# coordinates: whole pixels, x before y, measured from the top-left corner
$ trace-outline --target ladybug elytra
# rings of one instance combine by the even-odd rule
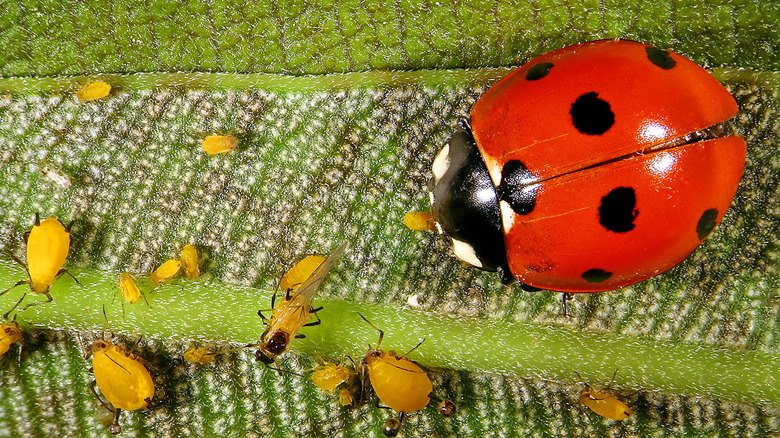
[[[739,108],[730,93],[704,69],[680,55],[648,45],[624,40],[602,40],[563,48],[535,58],[494,85],[473,105],[469,127],[453,135],[434,161],[431,201],[438,231],[451,237],[455,255],[482,269],[499,271],[505,283],[515,279],[527,286],[563,292],[599,292],[630,285],[664,272],[685,259],[721,221],[733,198],[742,175],[746,153],[745,139],[730,133],[723,122],[735,116]]]

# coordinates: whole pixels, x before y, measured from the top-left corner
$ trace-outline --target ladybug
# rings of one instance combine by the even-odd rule
[[[668,270],[686,258],[708,236],[725,215],[743,174],[747,143],[722,123],[736,115],[739,107],[728,91],[704,69],[678,54],[641,43],[623,40],[601,40],[563,48],[537,57],[498,82],[478,100],[471,111],[470,122],[452,136],[433,162],[430,195],[437,231],[450,237],[454,254],[463,260],[485,270],[499,271],[504,284],[517,280],[528,290],[543,289],[565,292],[601,292],[633,284]]]

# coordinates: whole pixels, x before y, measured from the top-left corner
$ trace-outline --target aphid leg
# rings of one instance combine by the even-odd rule
[[[23,267],[28,274],[29,277],[29,270],[28,270],[26,265],[17,257],[12,253],[8,251],[4,252],[9,256],[18,264]],[[21,284],[28,283],[30,282],[28,281],[23,281],[18,283],[14,286],[11,289]]]
[[[15,288],[21,285],[25,284],[29,284],[29,280],[23,280],[18,282],[11,287],[7,289],[0,293],[0,297],[1,296]]]
[[[114,422],[109,429],[111,433],[115,435],[121,432],[121,426],[119,426],[119,417],[121,413],[120,409],[116,408],[102,398],[98,393],[95,388],[97,383],[94,379],[90,385],[90,389],[93,394],[100,404],[106,409],[114,414]]]
[[[268,318],[263,315],[263,310],[258,310],[257,314],[262,320],[265,325],[269,324],[268,323]],[[274,309],[265,309],[268,311],[272,311]]]
[[[42,293],[47,296],[47,300],[41,301],[34,301],[31,303],[26,305],[21,311],[23,311],[31,307],[42,304],[48,303],[54,301],[51,295],[48,291]]]
[[[272,296],[271,309],[275,308],[275,302],[277,291],[274,291],[274,294]]]
[[[36,226],[40,226],[39,213],[37,212],[35,213],[34,224]]]
[[[74,223],[75,223],[75,218],[74,220],[70,220],[72,221],[65,227],[65,231],[69,233],[70,233],[71,228]]]
[[[562,300],[562,306],[563,316],[569,318],[574,316],[568,312],[568,305],[567,303],[573,299],[573,295],[572,293],[568,293],[564,292],[566,293],[562,293],[561,302]]]
[[[303,334],[296,334],[294,338],[298,339],[302,339],[307,337]]]
[[[364,316],[358,312],[358,315],[371,326],[376,330],[379,332],[379,338],[377,342],[377,346],[376,349],[379,349],[384,335],[384,332],[373,324]]]
[[[315,326],[321,324],[321,320],[316,312],[323,309],[320,306],[319,308],[310,310],[310,314],[316,317],[317,320],[304,324],[304,327],[313,326]]]
[[[22,296],[10,310],[4,314],[3,315],[3,319],[7,321],[8,317],[8,315],[16,309],[20,304],[25,297],[26,293],[22,295]],[[14,322],[16,319],[16,313],[14,316]]]

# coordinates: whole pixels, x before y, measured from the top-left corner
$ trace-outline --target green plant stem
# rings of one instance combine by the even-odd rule
[[[357,316],[359,312],[385,331],[382,349],[406,352],[424,338],[424,342],[409,356],[425,366],[498,373],[572,382],[577,381],[577,373],[593,385],[605,384],[617,369],[616,387],[628,382],[641,385],[633,389],[658,390],[689,395],[705,395],[742,402],[780,406],[780,355],[742,349],[729,349],[692,342],[665,342],[652,339],[575,330],[569,327],[471,318],[455,318],[387,305],[373,305],[323,298],[314,303],[325,308],[319,313],[322,325],[304,329],[305,339],[295,341],[292,348],[304,353],[336,357],[346,354],[359,359],[370,343],[374,346],[379,335]],[[263,328],[256,310],[269,307],[272,292],[204,280],[190,281],[179,279],[146,293],[150,307],[143,300],[133,305],[125,304],[124,315],[119,299],[112,298],[117,290],[116,274],[83,270],[72,270],[84,287],[65,276],[52,287],[53,302],[32,307],[17,314],[20,323],[38,328],[74,330],[106,330],[101,308],[106,307],[110,328],[116,332],[172,340],[208,339],[222,342],[249,343],[258,341]],[[12,284],[24,276],[23,270],[4,259],[0,265],[0,284]],[[0,308],[10,308],[23,292],[15,290],[0,297]],[[152,285],[139,275],[138,284],[148,292]],[[27,300],[40,298],[28,294]]]

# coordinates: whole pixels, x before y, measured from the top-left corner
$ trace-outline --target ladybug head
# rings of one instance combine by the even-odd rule
[[[512,279],[508,267],[502,226],[497,194],[486,167],[471,133],[461,129],[452,136],[433,162],[432,169],[434,177],[431,181],[430,194],[437,230],[451,239],[453,251],[457,257],[481,269],[492,271],[500,270],[505,280]]]

